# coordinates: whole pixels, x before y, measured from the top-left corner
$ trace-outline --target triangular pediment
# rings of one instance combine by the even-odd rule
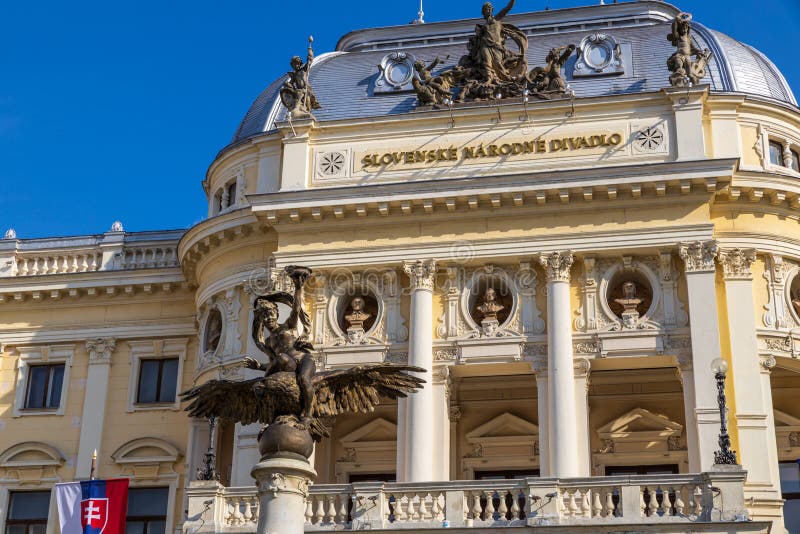
[[[795,431],[800,430],[800,419],[790,415],[788,413],[775,409],[773,411],[776,431]]]
[[[350,448],[357,447],[366,443],[387,442],[397,440],[397,425],[382,418],[377,418],[343,437],[339,439],[343,446]]]
[[[775,427],[788,426],[800,426],[800,419],[790,415],[785,412],[776,409],[773,410],[775,422]]]
[[[642,437],[646,436],[650,437],[659,436],[668,437],[674,435],[680,435],[683,429],[683,425],[673,421],[663,415],[654,413],[642,408],[637,408],[618,417],[604,425],[597,430],[598,435],[604,439],[618,439]]]
[[[483,438],[522,437],[533,437],[539,434],[537,425],[521,418],[510,413],[505,413],[477,427],[466,435],[469,442]]]

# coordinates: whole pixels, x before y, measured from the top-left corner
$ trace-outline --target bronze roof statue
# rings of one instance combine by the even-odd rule
[[[528,70],[527,56],[528,42],[526,34],[517,27],[502,21],[514,5],[515,0],[510,0],[507,6],[495,15],[493,5],[488,2],[483,5],[482,12],[485,22],[475,26],[475,33],[469,40],[466,54],[462,56],[456,66],[435,75],[430,72],[439,64],[438,58],[428,65],[419,60],[415,66],[413,86],[417,94],[419,105],[438,107],[456,102],[482,101],[531,96],[544,99],[567,96],[567,85],[561,73],[565,63],[576,47],[572,44],[551,49],[545,60],[548,65]]]
[[[385,398],[403,397],[421,387],[425,380],[408,373],[426,371],[420,368],[387,364],[357,366],[350,369],[319,372],[312,354],[313,347],[306,337],[311,322],[303,306],[303,286],[311,274],[311,269],[292,266],[285,269],[295,286],[294,295],[284,292],[274,292],[257,298],[254,304],[254,316],[251,334],[258,348],[268,356],[266,366],[252,358],[244,358],[245,366],[264,371],[263,377],[242,381],[212,380],[182,393],[183,400],[191,402],[186,409],[192,417],[204,418],[221,417],[246,425],[257,422],[268,425],[259,437],[260,450],[264,457],[278,452],[310,457],[313,442],[329,435],[327,424],[330,419],[344,412],[369,412]],[[283,323],[278,323],[279,303],[292,309],[289,316]]]
[[[691,38],[691,24],[692,16],[688,13],[679,13],[672,23],[671,32],[666,38],[678,49],[667,61],[668,68],[672,73],[669,79],[672,87],[684,87],[690,85],[696,85],[706,74],[706,68],[713,55],[709,49],[702,50],[695,46]]]
[[[321,108],[311,87],[309,80],[309,74],[314,55],[312,45],[314,39],[310,35],[306,63],[298,56],[294,56],[290,61],[292,70],[287,73],[287,78],[280,90],[280,99],[289,112],[289,116],[295,118],[310,117],[312,111]]]

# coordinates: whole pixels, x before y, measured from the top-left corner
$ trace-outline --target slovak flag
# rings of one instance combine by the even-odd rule
[[[129,481],[126,477],[122,479],[94,480],[56,484],[56,494],[60,525],[62,534],[125,534]]]

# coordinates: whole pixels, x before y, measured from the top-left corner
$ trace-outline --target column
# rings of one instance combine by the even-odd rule
[[[408,398],[399,398],[397,402],[397,435],[396,458],[396,480],[399,482],[406,482],[406,471],[408,446],[407,441],[408,433],[407,408]]]
[[[696,413],[694,408],[695,404],[694,374],[692,364],[692,358],[690,354],[679,354],[677,358],[678,362],[678,374],[683,390],[683,396],[685,420],[685,433],[687,445],[689,468],[690,473],[698,473],[701,471],[700,462],[700,449],[698,441]]]
[[[549,403],[548,380],[548,369],[546,357],[537,357],[531,365],[536,377],[537,393],[537,405],[539,434],[538,438],[539,442],[539,461],[540,477],[551,477],[552,469],[550,460],[551,445],[549,441],[550,434],[549,429]]]
[[[575,396],[575,379],[573,365],[571,313],[570,308],[570,270],[575,258],[571,251],[545,254],[540,257],[540,262],[545,271],[547,284],[548,334],[548,384],[550,449],[552,470],[550,476],[562,478],[577,477],[579,474]]]
[[[436,445],[434,438],[435,434],[433,383],[432,373],[433,363],[433,321],[432,303],[437,263],[433,260],[412,262],[404,262],[403,267],[410,280],[411,298],[410,312],[409,355],[409,365],[426,369],[420,375],[426,382],[423,388],[409,395],[406,404],[405,444],[406,448],[405,455],[406,461],[404,478],[406,482],[434,481],[433,452]]]
[[[715,378],[711,370],[712,361],[721,356],[715,280],[715,259],[718,249],[716,241],[708,241],[679,245],[679,255],[684,262],[688,291],[692,356],[693,399],[685,399],[693,409],[696,428],[696,461],[700,464],[690,465],[692,472],[709,471],[714,463],[714,452],[717,448],[720,425]]]
[[[89,479],[91,472],[91,460],[93,451],[98,450],[98,458],[102,457],[101,449],[103,428],[111,361],[111,357],[117,342],[112,338],[87,340],[86,349],[89,355],[89,361],[81,424],[75,479]]]
[[[718,259],[723,268],[731,352],[731,370],[729,378],[733,383],[739,444],[739,461],[747,473],[746,493],[748,497],[759,499],[781,499],[776,439],[773,426],[769,423],[772,409],[769,369],[754,355],[758,354],[755,308],[751,265],[756,259],[756,250],[729,249],[720,251]]]
[[[590,448],[588,390],[590,384],[589,378],[591,363],[589,359],[585,358],[576,359],[574,364],[575,382],[575,400],[576,414],[575,419],[577,427],[577,445],[579,476],[584,477],[592,476],[591,467],[591,452]]]

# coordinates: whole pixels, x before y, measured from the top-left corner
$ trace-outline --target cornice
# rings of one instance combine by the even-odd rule
[[[148,339],[164,337],[187,336],[195,336],[197,332],[194,317],[165,320],[161,319],[155,320],[140,320],[113,324],[91,325],[83,325],[79,328],[63,327],[53,327],[10,329],[0,331],[0,345],[17,347],[22,345],[37,344],[47,344],[71,342],[84,342],[88,340],[101,338],[130,339]]]
[[[87,297],[113,297],[119,295],[128,297],[139,294],[148,295],[156,293],[167,294],[186,289],[186,281],[179,268],[175,268],[155,269],[136,271],[103,271],[57,275],[0,278],[0,304],[9,303],[39,302],[45,300],[73,299]]]
[[[340,219],[344,217],[386,216],[392,213],[432,213],[436,211],[453,211],[466,205],[467,209],[478,209],[481,205],[494,208],[509,208],[530,205],[588,203],[602,199],[615,200],[623,193],[635,200],[645,195],[656,197],[688,195],[700,190],[709,195],[730,181],[737,159],[709,160],[612,166],[599,169],[581,169],[512,175],[486,176],[355,186],[336,187],[247,196],[253,212],[273,226],[282,222],[296,223],[305,220],[318,221],[328,217]]]

